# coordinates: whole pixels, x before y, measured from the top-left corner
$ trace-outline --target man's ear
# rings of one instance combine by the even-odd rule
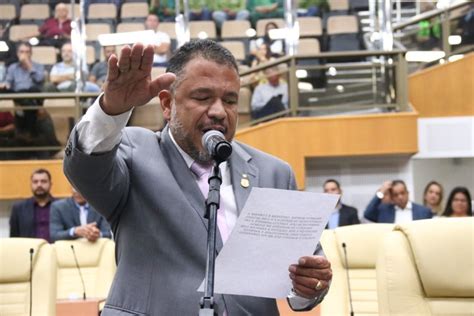
[[[172,100],[172,95],[170,91],[168,90],[163,90],[159,92],[158,96],[160,100],[160,104],[163,112],[163,117],[168,121],[170,120],[171,116],[171,108],[173,103]]]

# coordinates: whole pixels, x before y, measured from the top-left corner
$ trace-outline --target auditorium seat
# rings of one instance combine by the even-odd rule
[[[221,32],[221,36],[222,40],[227,40],[247,38],[247,30],[251,28],[251,23],[247,20],[227,20],[223,22]]]
[[[73,8],[74,14],[74,18],[77,19],[80,17],[80,5],[77,3],[75,3]],[[68,10],[68,18],[72,19],[72,15],[73,15],[70,9],[70,3],[67,4]]]
[[[91,23],[85,25],[86,29],[87,38],[87,42],[92,42],[90,43],[97,41],[100,34],[108,34],[112,32],[111,27],[109,24],[105,23]]]
[[[33,249],[32,298],[32,315],[46,315],[50,316],[56,314],[56,274],[57,268],[54,249],[45,240],[29,238],[2,238],[0,241],[0,315],[5,316],[29,315],[30,293],[30,249]]]
[[[117,33],[126,32],[142,31],[145,30],[145,27],[143,23],[121,23],[117,25]]]
[[[9,22],[16,17],[16,9],[15,5],[11,4],[0,4],[0,24],[5,24]]]
[[[252,93],[250,89],[246,87],[242,87],[239,92],[238,112],[239,116],[239,123],[245,123],[249,121],[250,121],[251,115],[251,103]]]
[[[474,218],[470,217],[463,218],[444,218],[429,220],[416,221],[396,226],[394,230],[384,238],[377,262],[377,280],[379,304],[379,309],[382,315],[474,315]]]
[[[139,22],[144,23],[145,20],[148,14],[148,7],[147,3],[124,3],[121,8],[121,21],[124,22]]]
[[[349,0],[329,0],[328,2],[330,10],[331,11],[341,11],[346,14],[348,13],[349,7]]]
[[[339,227],[334,230],[325,230],[321,238],[321,243],[326,256],[331,263],[331,267],[333,271],[333,277],[330,289],[325,299],[321,304],[321,316],[344,315],[349,315],[349,292],[346,274],[347,268],[349,273],[351,291],[354,313],[356,315],[378,315],[378,309],[377,300],[376,267],[377,255],[380,243],[384,236],[390,232],[393,228],[393,224],[363,224]],[[348,266],[346,266],[342,243],[346,244]]]
[[[257,37],[263,37],[265,34],[265,27],[267,23],[272,22],[276,23],[279,29],[280,28],[284,28],[285,26],[285,21],[281,18],[272,18],[270,19],[261,19],[257,21],[256,27]]]
[[[327,31],[329,39],[329,51],[345,51],[360,50],[359,29],[357,17],[353,15],[342,15],[340,16],[332,16],[328,18],[327,23]]]
[[[207,38],[211,39],[215,39],[217,36],[216,30],[216,26],[214,21],[191,21],[190,23],[189,21],[190,38],[195,39],[200,38],[201,34],[205,33]]]
[[[173,22],[160,22],[157,30],[165,33],[169,35],[172,40],[176,40],[177,36],[176,35],[176,30],[175,25],[177,25]]]
[[[296,19],[299,24],[300,36],[301,37],[318,37],[322,36],[323,32],[322,27],[322,23],[321,18],[317,17],[300,17]]]
[[[146,128],[155,131],[161,130],[164,126],[164,120],[159,98],[155,97],[148,103],[142,106],[135,107],[130,118],[129,123],[130,126],[138,126]]]
[[[33,46],[32,49],[32,60],[45,66],[49,70],[56,62],[57,64],[57,54],[56,49],[52,46]]]
[[[153,67],[151,71],[151,75],[152,79],[157,79],[155,78],[159,76],[159,75],[164,74],[166,71],[166,67]]]
[[[24,25],[12,25],[10,28],[9,34],[9,38],[12,42],[16,42],[29,39],[29,38],[34,36],[38,34],[39,33],[39,29],[38,25],[34,24],[26,24]]]
[[[245,51],[245,46],[243,42],[241,41],[224,41],[219,43],[221,44],[221,45],[229,50],[233,55],[236,60],[240,63],[245,60],[246,56]]]
[[[39,25],[43,24],[44,20],[50,17],[50,10],[48,4],[25,4],[21,6],[20,17],[20,24],[31,24],[33,23]]]
[[[299,56],[303,56],[314,55],[320,53],[320,45],[318,40],[313,38],[303,38],[305,39],[300,39],[298,43],[297,55]]]
[[[117,8],[115,4],[109,3],[93,3],[89,5],[88,14],[88,18],[87,16],[88,23],[103,23],[105,22],[111,25],[114,25],[117,17]]]
[[[86,290],[86,297],[102,298],[106,298],[108,294],[116,269],[114,250],[115,245],[111,239],[101,238],[94,242],[90,242],[85,239],[80,239],[69,241],[56,241],[53,245],[56,251],[57,262],[58,266],[57,275],[57,299],[82,298],[83,290],[82,284],[71,247],[73,245],[84,281]]]

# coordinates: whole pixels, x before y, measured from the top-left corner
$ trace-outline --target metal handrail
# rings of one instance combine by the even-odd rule
[[[468,5],[472,5],[472,2],[464,2],[462,3],[456,4],[447,8],[443,9],[435,9],[421,14],[402,22],[393,25],[393,30],[394,32],[401,29],[413,24],[415,24],[421,21],[429,19],[443,14]]]

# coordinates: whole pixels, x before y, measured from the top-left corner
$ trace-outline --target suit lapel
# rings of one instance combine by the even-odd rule
[[[183,158],[172,141],[169,135],[169,130],[166,126],[162,133],[161,140],[162,152],[169,168],[182,191],[184,199],[188,200],[192,208],[197,213],[207,231],[208,221],[204,218],[205,214],[205,200],[196,182],[191,180],[194,179],[191,171],[187,166]]]
[[[229,161],[229,165],[231,174],[231,180],[236,201],[237,209],[239,215],[247,200],[251,190],[254,186],[258,186],[259,181],[257,168],[251,164],[251,156],[246,152],[235,142],[233,142],[233,153]]]
[[[73,225],[75,226],[79,226],[81,225],[80,218],[80,209],[77,207],[72,198],[69,198],[68,201],[68,205],[71,212],[69,213],[71,214],[72,214]],[[69,210],[67,210],[68,214],[69,212]]]

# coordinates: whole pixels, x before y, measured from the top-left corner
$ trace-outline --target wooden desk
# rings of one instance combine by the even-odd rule
[[[106,299],[89,298],[85,300],[71,300],[63,299],[57,300],[56,309],[56,316],[97,316],[99,313],[99,304]]]

